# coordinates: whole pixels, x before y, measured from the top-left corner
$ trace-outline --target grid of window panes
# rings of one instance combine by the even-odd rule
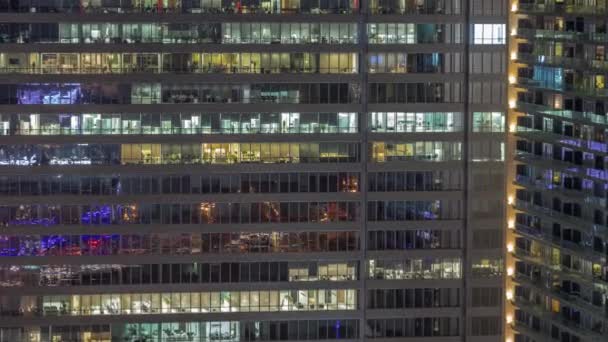
[[[488,106],[468,114],[467,44],[488,44],[475,54],[484,62],[473,70],[487,70],[485,51],[505,44],[505,25],[497,19],[467,22],[465,0],[165,0],[0,0],[0,93],[0,227],[0,338],[0,342],[178,342],[313,341],[403,338],[448,339],[462,335],[463,276],[493,280],[502,275],[502,259],[490,256],[470,262],[461,256],[468,215],[465,162],[503,161],[505,148],[501,141],[467,143],[466,132],[503,133],[506,112]],[[500,87],[478,84],[473,99],[499,99]],[[474,242],[492,240],[490,235],[475,235]],[[418,308],[425,308],[424,316],[411,316]],[[491,59],[505,62],[497,52]]]

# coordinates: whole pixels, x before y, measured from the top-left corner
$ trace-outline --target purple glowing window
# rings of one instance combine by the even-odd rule
[[[20,86],[17,91],[19,104],[74,104],[78,103],[81,96],[81,88],[80,84],[63,84],[59,85],[53,84],[25,84]]]

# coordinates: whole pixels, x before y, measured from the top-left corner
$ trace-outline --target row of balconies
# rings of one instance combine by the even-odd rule
[[[516,157],[520,157],[531,161],[536,160],[543,160],[565,169],[575,166],[598,170],[607,170],[607,161],[605,156],[599,155],[595,156],[587,152],[584,153],[576,148],[568,148],[557,145],[545,143],[541,141],[531,140],[535,137],[531,137],[530,140],[517,140],[516,145]]]
[[[599,156],[605,156],[608,152],[608,145],[605,143],[581,137],[573,137],[570,132],[556,132],[558,127],[554,126],[554,131],[543,130],[517,125],[515,135],[524,139],[535,141],[542,141],[543,143],[552,144],[555,146],[560,146],[565,149],[569,149],[569,148]],[[520,122],[528,126],[528,123]]]
[[[517,61],[520,63],[536,64],[545,65],[550,65],[558,67],[579,69],[584,72],[592,72],[593,70],[602,71],[608,71],[608,61],[579,57],[574,58],[561,56],[542,55],[537,53],[525,53],[517,52]]]
[[[588,240],[575,242],[571,240],[565,240],[565,237],[560,237],[551,234],[554,232],[544,225],[541,229],[534,228],[521,224],[515,224],[515,233],[519,237],[529,239],[543,246],[554,248],[556,248],[582,259],[599,264],[604,263],[608,255],[598,250],[590,248],[594,243],[589,238]]]
[[[531,205],[539,207],[543,209],[585,221],[590,220],[594,217],[593,212],[600,212],[596,209],[593,211],[589,208],[587,203],[582,203],[571,197],[562,195],[562,194],[544,189],[540,191],[528,191],[528,189],[520,188],[522,189],[517,189],[516,196],[519,201],[525,201]]]
[[[603,5],[599,2],[592,4],[590,2],[586,3],[582,1],[574,0],[561,1],[549,0],[526,0],[524,1],[519,1],[517,8],[517,13],[522,14],[532,14],[561,15],[567,14],[580,15],[595,15],[600,16],[608,13],[608,9],[605,2]]]
[[[519,268],[526,264],[532,264],[534,267],[531,274],[527,274],[536,281],[540,281],[539,276],[544,273],[549,276],[544,283],[546,287],[552,286],[551,279],[559,279],[571,281],[593,288],[601,286],[604,290],[601,291],[606,293],[608,286],[608,268],[602,263],[594,263],[575,254],[556,253],[557,250],[543,240],[533,239],[523,235],[517,238],[518,246],[514,248],[513,255],[520,264],[515,265]],[[520,269],[518,272],[522,273]]]
[[[544,244],[537,239],[533,240],[524,240],[529,237],[521,235],[518,243],[527,242],[528,246],[514,247],[513,252],[513,256],[516,261],[516,268],[514,271],[517,277],[524,276],[528,278],[535,286],[539,286],[547,288],[554,286],[553,281],[557,279],[565,280],[578,283],[590,288],[601,285],[604,293],[608,287],[608,269],[600,270],[586,270],[576,269],[566,266],[562,260],[555,260],[556,256],[553,255],[551,247]]]
[[[529,177],[520,175],[518,175],[514,184],[524,187],[529,188],[534,192],[540,192],[557,195],[562,198],[572,199],[580,202],[602,208],[605,208],[607,204],[606,194],[602,197],[590,190],[577,189],[573,188],[568,188],[566,184],[558,185],[553,183],[549,183],[542,179]]]
[[[542,218],[546,218],[549,221],[562,221],[570,226],[575,226],[586,231],[587,233],[593,231],[596,226],[593,222],[593,216],[587,209],[583,210],[579,204],[576,206],[572,206],[567,213],[562,212],[543,205],[538,205],[526,200],[516,199],[514,202],[514,208],[517,210],[534,214]],[[608,235],[604,234],[604,236],[597,234],[604,239],[608,239]],[[598,223],[597,227],[602,227],[605,225],[599,225]],[[564,208],[567,203],[563,203]]]
[[[580,111],[568,109],[557,109],[547,105],[533,103],[523,100],[516,102],[515,107],[517,111],[525,113],[527,112],[533,114],[541,114],[545,116],[563,119],[579,122],[587,124],[600,125],[602,126],[608,124],[608,121],[605,114],[599,114],[595,112],[587,111]]]
[[[608,34],[604,32],[587,32],[565,31],[541,29],[518,27],[517,30],[517,37],[534,40],[562,40],[583,42],[600,44],[604,44],[608,38]]]
[[[588,330],[599,333],[605,330],[608,316],[608,299],[605,288],[602,293],[590,287],[581,289],[578,283],[568,280],[559,281],[560,275],[548,276],[551,278],[545,278],[538,274],[530,276],[520,273],[515,273],[512,279],[517,284],[516,292],[520,293],[515,298],[514,304],[522,308],[530,308],[530,305],[535,306],[529,299],[534,298],[542,298],[544,297],[557,300],[560,304],[561,317],[555,316],[556,312],[548,316],[542,306],[539,306],[533,311],[541,317],[546,317],[552,320],[557,319],[565,323],[567,327],[573,327],[580,328],[583,323],[593,321],[593,327],[587,327]],[[574,316],[570,315],[564,317],[565,312],[570,313],[577,312]],[[581,314],[586,317],[582,319],[578,318]]]
[[[608,138],[608,133],[601,127],[597,127],[584,124],[568,119],[554,118],[549,118],[541,113],[536,112],[532,112],[525,115],[517,117],[517,131],[525,135],[525,132],[537,132],[539,136],[547,140],[547,142],[554,142],[556,138],[560,140],[567,137],[572,139],[562,143],[566,145],[579,147],[583,149],[588,149],[593,153],[604,153],[608,150],[608,146],[605,142]]]
[[[528,88],[532,90],[549,90],[557,92],[570,93],[576,96],[583,96],[600,98],[604,98],[608,97],[608,88],[601,88],[596,84],[592,84],[584,80],[576,81],[571,83],[563,82],[558,83],[553,80],[539,80],[532,78],[523,76],[519,76],[517,79],[517,85],[523,88]],[[590,82],[590,79],[585,80]]]
[[[514,225],[515,232],[520,235],[534,240],[542,244],[546,244],[556,248],[564,249],[570,251],[583,258],[601,264],[605,263],[608,256],[608,245],[605,241],[606,239],[596,232],[589,232],[581,231],[580,227],[572,226],[562,226],[561,222],[557,223],[549,219],[544,220],[539,217],[526,212],[521,212],[516,214],[516,221]]]
[[[556,323],[563,329],[569,330],[573,333],[583,336],[585,341],[601,341],[602,335],[606,329],[605,324],[601,319],[597,319],[592,315],[588,315],[578,310],[574,310],[566,305],[560,305],[559,311],[548,311],[543,302],[532,301],[520,296],[516,296],[513,301],[514,305],[519,309],[531,313],[541,320],[532,325],[540,328],[541,321],[549,323]]]

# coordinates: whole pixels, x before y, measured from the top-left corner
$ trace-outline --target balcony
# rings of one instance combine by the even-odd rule
[[[583,295],[579,293],[568,292],[561,288],[561,286],[547,286],[550,284],[559,281],[560,277],[554,278],[553,279],[551,274],[546,277],[534,276],[531,277],[521,273],[515,273],[513,280],[520,285],[533,287],[537,291],[545,295],[558,298],[577,308],[588,312],[595,317],[596,316],[604,317],[608,318],[608,312],[603,308],[607,305],[593,305],[590,295]],[[606,296],[606,292],[601,295]]]
[[[543,1],[543,3],[524,4],[520,3],[518,5],[518,13],[523,14],[545,14],[549,15],[562,14],[589,15],[603,16],[608,14],[608,8],[597,5],[571,4],[557,3],[552,3],[548,1]]]
[[[573,147],[579,150],[583,150],[590,153],[604,155],[608,152],[608,144],[602,142],[569,136],[549,131],[543,131],[521,126],[517,126],[516,135],[526,139],[548,142],[571,148]]]
[[[604,115],[599,115],[593,112],[586,112],[563,109],[557,109],[544,105],[534,104],[529,102],[517,101],[516,106],[517,111],[525,113],[536,113],[565,119],[574,120],[584,123],[590,123],[604,125],[608,125],[608,118]]]
[[[528,239],[531,239],[540,244],[550,247],[568,250],[571,254],[575,254],[580,257],[592,262],[601,263],[605,263],[606,259],[605,255],[594,251],[591,247],[591,243],[576,243],[569,241],[562,240],[553,236],[549,231],[549,229],[537,230],[521,224],[516,224],[515,229],[515,233]]]
[[[582,42],[601,43],[605,42],[608,37],[608,34],[601,32],[587,32],[565,31],[530,28],[517,27],[517,36],[527,39],[536,40],[568,40]]]
[[[573,84],[559,83],[552,82],[545,80],[537,80],[521,76],[517,78],[517,83],[520,87],[529,88],[536,90],[548,90],[558,92],[564,92],[571,93],[580,96],[602,97],[600,98],[608,97],[608,88],[592,88],[580,81]]]
[[[578,322],[573,319],[566,318],[561,312],[549,311],[540,303],[535,303],[530,301],[523,297],[516,297],[514,302],[516,306],[524,311],[529,312],[543,320],[555,322],[572,331],[585,337],[585,341],[589,341],[598,342],[603,341],[602,331],[595,327],[586,326],[591,323],[583,319]]]
[[[592,217],[586,217],[582,212],[582,217],[567,215],[561,212],[556,211],[544,206],[536,205],[530,202],[524,201],[516,198],[514,206],[515,209],[524,212],[530,212],[546,217],[563,221],[572,225],[577,226],[588,231],[593,231],[593,224]],[[608,233],[603,235],[608,236]]]
[[[600,210],[606,208],[606,199],[604,198],[596,197],[590,192],[577,191],[572,189],[567,189],[557,185],[549,184],[538,182],[522,182],[520,179],[516,184],[527,188],[531,188],[553,196],[558,196],[564,200],[575,201],[585,206],[594,206]]]
[[[560,278],[569,279],[592,286],[600,285],[604,286],[608,286],[608,275],[592,274],[580,272],[568,267],[564,266],[560,263],[551,262],[550,258],[546,256],[543,257],[538,254],[534,254],[522,249],[516,248],[513,256],[518,259],[527,263],[531,263],[544,269],[546,273],[552,276],[559,276]],[[536,275],[531,278],[527,275],[525,276],[537,286],[540,284],[546,284],[547,280]]]
[[[582,58],[572,58],[560,56],[554,56],[535,54],[517,53],[517,61],[521,63],[547,65],[553,65],[561,67],[579,69],[585,69],[592,68],[602,70],[608,70],[608,62],[595,60],[589,61]]]
[[[554,158],[553,155],[546,153],[539,155],[525,151],[517,150],[514,157],[515,159],[524,163],[529,163],[552,169],[560,168],[564,172],[585,175],[589,177],[589,174],[594,172],[603,173],[606,171],[595,169],[594,161],[588,160],[583,160],[581,164],[576,163],[572,160],[563,160]],[[604,180],[605,173],[601,176],[597,175],[591,175],[592,177]]]
[[[565,31],[546,30],[540,29],[527,28],[517,27],[517,35],[523,38],[536,39],[562,40],[583,40],[588,39],[587,35],[581,32]]]

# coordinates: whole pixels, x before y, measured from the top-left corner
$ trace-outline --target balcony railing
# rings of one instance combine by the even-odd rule
[[[525,77],[518,77],[517,80],[518,85],[525,87],[530,87],[546,89],[561,92],[571,92],[583,96],[608,97],[608,88],[594,88],[587,85],[581,82],[577,82],[574,84],[558,83],[553,80],[537,80]]]
[[[597,15],[604,15],[608,14],[608,8],[597,5],[569,4],[541,3],[529,4],[520,4],[518,6],[518,12],[523,13],[556,14],[554,13]]]
[[[560,56],[553,56],[547,55],[535,54],[517,53],[518,60],[528,63],[532,64],[539,64],[558,65],[562,67],[568,67],[581,69],[586,68],[591,66],[593,67],[600,68],[604,67],[608,68],[608,62],[602,63],[604,61],[592,61],[597,63],[593,63],[584,59],[580,58],[572,58]]]
[[[585,34],[581,32],[565,31],[560,31],[539,29],[525,28],[520,27],[516,29],[518,35],[530,38],[541,39],[565,39],[569,40],[582,39]]]
[[[567,31],[551,30],[519,27],[517,30],[517,35],[532,39],[566,40],[586,41],[603,43],[608,39],[608,34],[603,32],[585,32]]]
[[[587,60],[583,58],[574,58],[559,56],[555,56],[536,54],[528,54],[518,53],[518,60],[528,63],[553,65],[577,69],[589,69],[589,68],[601,70],[608,70],[608,61],[596,60]]]
[[[540,180],[534,180],[530,177],[518,176],[516,181],[519,185],[527,187],[532,187],[543,191],[554,192],[569,198],[578,199],[581,203],[594,205],[600,207],[606,207],[606,199],[604,198],[595,196],[592,190],[588,190],[582,189],[578,190],[565,188],[561,185],[557,185]]]
[[[517,111],[526,112],[538,112],[542,114],[558,117],[583,121],[587,121],[598,124],[608,124],[608,121],[606,115],[599,115],[593,112],[586,112],[563,109],[557,109],[544,105],[535,104],[528,102],[518,101],[516,105]]]

